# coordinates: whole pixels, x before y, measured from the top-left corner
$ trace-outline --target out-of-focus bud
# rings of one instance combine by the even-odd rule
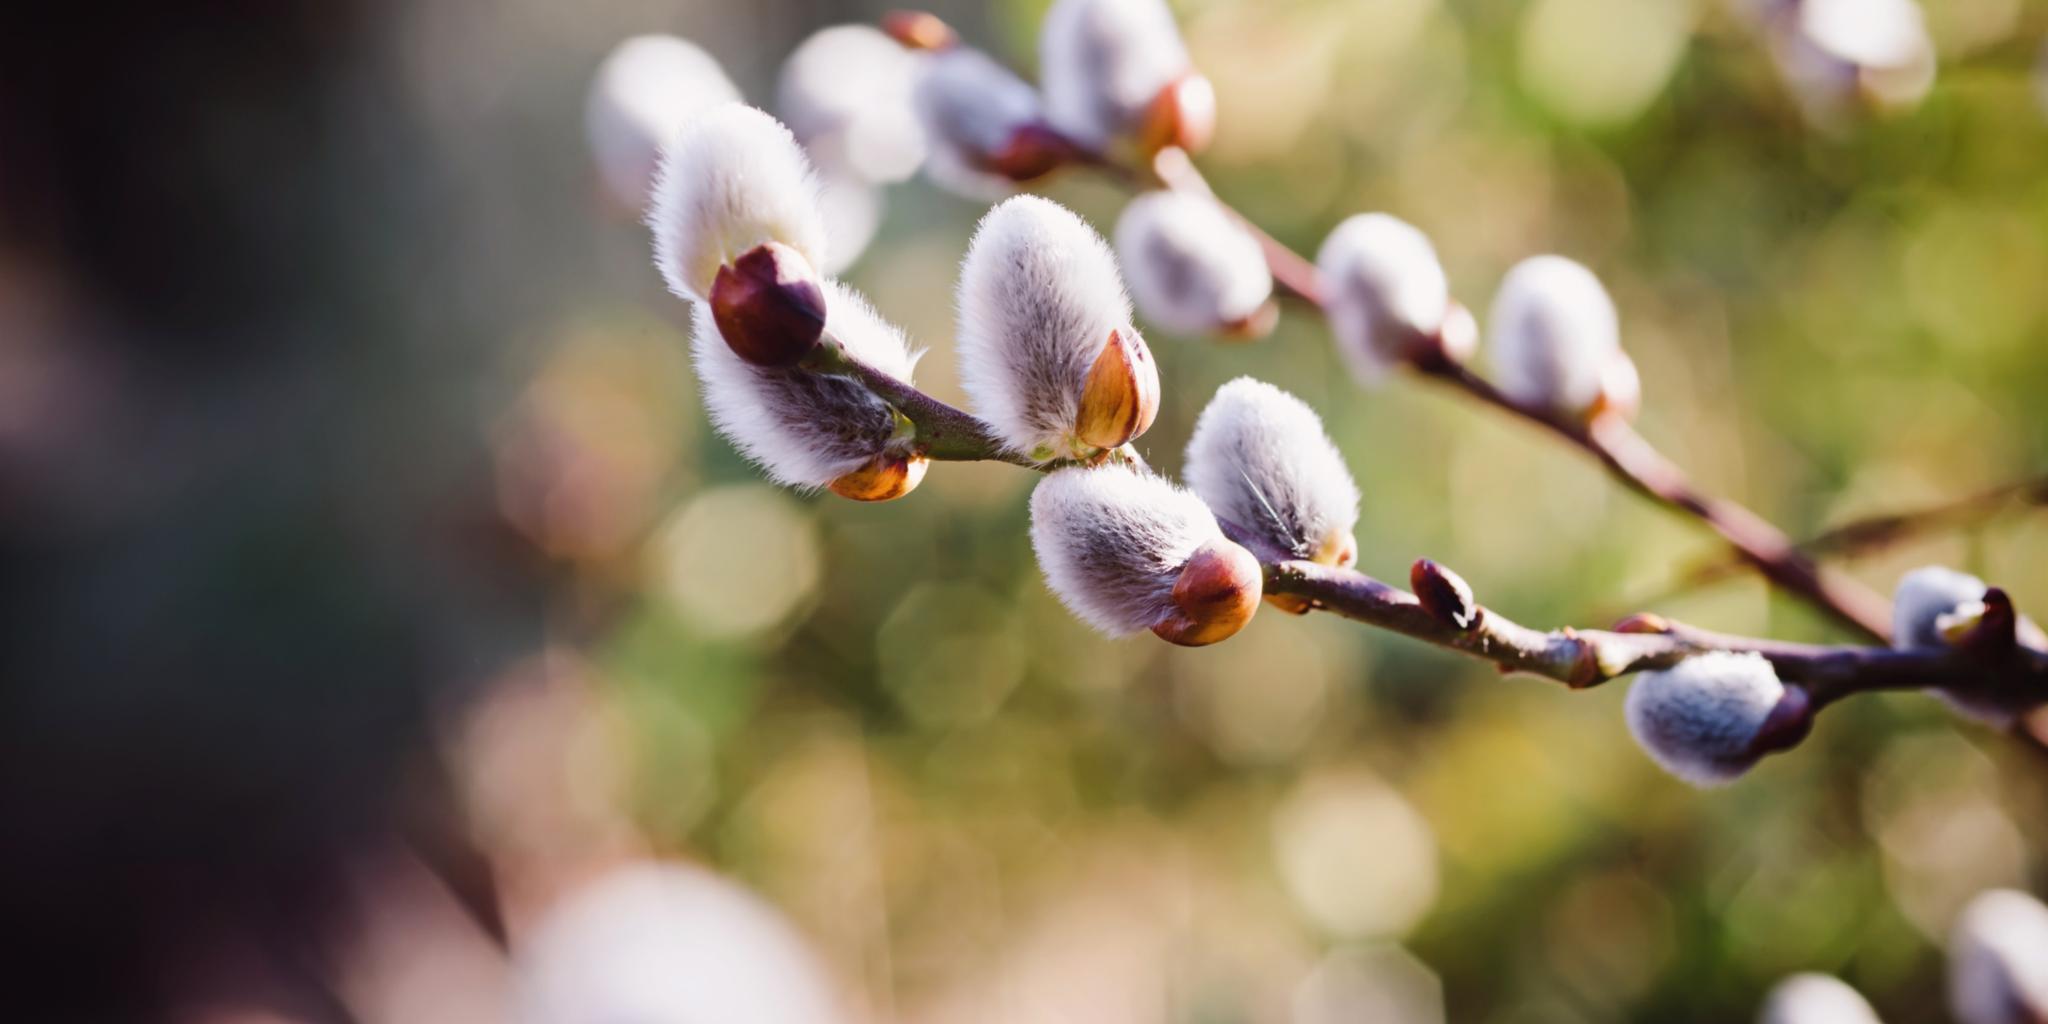
[[[928,459],[920,454],[881,454],[864,467],[834,480],[827,486],[834,494],[854,500],[868,502],[888,501],[908,494],[918,486],[928,469]]]
[[[691,353],[713,427],[778,483],[799,488],[835,488],[846,477],[899,460],[914,460],[915,440],[894,408],[854,380],[795,369],[761,366],[745,361],[724,337],[709,305],[698,305]],[[861,297],[836,281],[823,284],[826,314],[825,328],[854,358],[908,383],[916,360],[900,330],[881,319]],[[906,465],[906,492],[922,469]]]
[[[1140,148],[1146,152],[1154,152],[1170,146],[1192,153],[1203,151],[1213,141],[1216,124],[1216,96],[1212,82],[1200,73],[1189,73],[1160,91],[1146,111],[1139,136]]]
[[[573,893],[547,913],[513,952],[512,1019],[523,1024],[606,1024],[625,1020],[668,1024],[845,1024],[847,1020],[827,971],[801,935],[772,906],[736,884],[696,867],[648,863],[620,869]]]
[[[1336,345],[1361,385],[1379,384],[1389,369],[1409,360],[1432,338],[1443,334],[1452,308],[1446,277],[1431,243],[1418,229],[1387,214],[1357,214],[1345,220],[1326,238],[1316,257]]]
[[[817,186],[804,152],[784,126],[758,109],[734,103],[712,109],[686,124],[664,154],[647,221],[653,235],[655,262],[672,292],[680,297],[706,301],[719,268],[767,242],[788,246],[812,266],[821,266],[826,237],[817,202]]]
[[[1173,614],[1151,628],[1155,635],[1177,645],[1191,647],[1206,646],[1231,637],[1252,619],[1259,606],[1263,584],[1262,571],[1255,557],[1246,549],[1225,539],[1217,539],[1198,549],[1181,571],[1172,590]]]
[[[1613,302],[1596,276],[1583,265],[1561,256],[1547,255],[1528,258],[1510,270],[1493,301],[1489,341],[1500,391],[1519,402],[1569,416],[1586,416],[1600,399],[1613,362],[1620,354],[1618,318]]]
[[[900,45],[909,50],[934,52],[950,49],[958,44],[958,35],[950,26],[935,14],[927,11],[898,9],[886,12],[881,19],[882,30]]]
[[[819,30],[798,46],[781,68],[776,102],[784,120],[819,165],[872,183],[892,183],[908,179],[923,162],[926,148],[923,128],[912,101],[922,59],[879,30],[863,25],[840,25]]]
[[[1834,976],[1818,973],[1800,973],[1786,978],[1773,987],[1763,1004],[1758,1024],[1881,1024],[1873,1008],[1855,989]]]
[[[1359,490],[1316,413],[1298,398],[1269,384],[1245,376],[1221,386],[1198,419],[1186,453],[1184,473],[1191,487],[1214,512],[1288,557],[1337,566],[1349,565],[1358,555],[1353,532],[1358,518]],[[1299,614],[1309,609],[1306,601],[1291,595],[1274,595],[1268,600],[1285,610]]]
[[[691,116],[708,108],[739,99],[739,93],[714,58],[684,39],[663,35],[642,35],[623,40],[604,60],[593,79],[585,104],[585,131],[602,183],[621,208],[639,213],[647,206],[661,152]]]
[[[1809,122],[1823,128],[1838,128],[1862,112],[1905,109],[1917,105],[1930,89],[1936,73],[1935,49],[1917,0],[1792,0],[1780,3],[1756,5],[1755,19],[1784,81]]]
[[[1959,1024],[2035,1024],[2048,1019],[2048,908],[2033,896],[2016,890],[1991,890],[1979,894],[1966,905],[1952,927],[1948,942],[1950,1007]]]
[[[1057,0],[1044,18],[1040,38],[1040,74],[1049,122],[1063,133],[1091,150],[1106,151],[1122,141],[1155,149],[1164,144],[1200,146],[1213,131],[1214,95],[1206,80],[1195,74],[1173,17],[1164,0]]]
[[[1130,323],[1130,307],[1114,257],[1100,237],[1077,216],[1049,200],[1019,195],[996,206],[983,217],[964,259],[958,289],[960,377],[975,408],[1010,448],[1039,460],[1094,457],[1104,446],[1088,439],[1120,435],[1128,413],[1141,434],[1157,405],[1156,372],[1141,336]],[[1097,400],[1086,406],[1091,418],[1085,437],[1082,415],[1091,380],[1100,381]],[[1104,343],[1114,335],[1121,354],[1106,355]]]
[[[1439,621],[1461,631],[1470,629],[1478,623],[1483,612],[1467,582],[1456,573],[1428,559],[1418,559],[1411,567],[1410,581],[1413,591],[1424,608]]]
[[[1460,364],[1466,363],[1479,348],[1479,329],[1476,319],[1469,309],[1461,304],[1452,301],[1437,334],[1437,354],[1449,363]]]
[[[1925,566],[1907,573],[1900,580],[1895,590],[1893,602],[1893,646],[1899,650],[1936,649],[1948,646],[1941,629],[1941,619],[1966,606],[1980,604],[1988,586],[1977,577],[1941,566]]]
[[[1161,393],[1157,369],[1142,338],[1113,330],[1086,379],[1076,423],[1076,435],[1082,443],[1105,449],[1117,448],[1146,431],[1156,418]]]
[[[1633,420],[1639,411],[1641,403],[1641,389],[1640,376],[1633,359],[1624,352],[1618,352],[1607,362],[1601,377],[1600,394],[1592,410],[1592,416],[1613,416],[1625,420]]]
[[[1042,123],[1038,94],[1026,82],[981,51],[959,46],[927,55],[913,98],[928,141],[927,172],[938,185],[977,199],[1004,194],[1015,182],[1031,180],[1057,167],[1070,154],[1063,140]]]
[[[1109,465],[1056,470],[1038,484],[1031,499],[1031,532],[1034,551],[1050,588],[1075,615],[1107,635],[1118,636],[1150,629],[1177,643],[1210,643],[1228,636],[1250,618],[1247,602],[1255,608],[1262,584],[1256,559],[1225,539],[1212,513],[1197,496],[1147,472]]]
[[[825,276],[837,276],[857,261],[879,229],[886,205],[883,187],[840,169],[825,168],[819,176],[818,206],[827,235],[824,258],[817,268]]]
[[[1164,190],[1145,193],[1127,204],[1114,232],[1117,255],[1129,275],[1132,296],[1143,316],[1172,332],[1191,334],[1224,331],[1254,326],[1268,305],[1272,287],[1271,274],[1257,240],[1211,198]]]
[[[2019,616],[2006,595],[1972,575],[1939,566],[1925,566],[1903,575],[1895,591],[1893,603],[1893,647],[1903,650],[1924,650],[1958,646],[1991,656],[2015,643],[2048,650],[2041,630],[2032,620]],[[2019,703],[2008,703],[1973,688],[1943,689],[1929,691],[1960,713],[1995,727],[2009,726],[2015,714],[2029,706],[2025,694],[2013,695]]]
[[[793,367],[818,344],[827,314],[823,290],[814,269],[793,248],[771,241],[748,251],[730,264],[719,268],[712,286],[709,301],[720,335],[740,358],[759,367]]]
[[[1711,786],[1731,781],[1747,771],[1764,754],[1795,745],[1810,725],[1811,709],[1804,690],[1783,685],[1769,662],[1757,654],[1713,652],[1690,657],[1669,669],[1642,673],[1631,687],[1625,703],[1627,723],[1638,744],[1666,771],[1697,786]]]

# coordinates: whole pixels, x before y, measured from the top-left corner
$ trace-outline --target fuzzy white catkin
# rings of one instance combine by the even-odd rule
[[[1323,429],[1320,418],[1305,402],[1272,385],[1245,376],[1223,385],[1200,415],[1187,449],[1184,474],[1189,486],[1217,515],[1261,536],[1272,546],[1300,558],[1310,558],[1332,537],[1350,535],[1358,519],[1359,491],[1343,459]]]
[[[1028,195],[1006,199],[983,216],[965,255],[957,292],[960,377],[977,413],[990,423],[1005,445],[1038,459],[1083,454],[1075,435],[1079,404],[1090,371],[1113,330],[1137,337],[1122,280],[1110,249],[1084,220],[1050,200]]]
[[[1786,978],[1774,986],[1764,1002],[1758,1024],[1882,1024],[1874,1010],[1861,994],[1840,979],[1821,973],[1799,973]]]
[[[662,149],[672,141],[688,119],[700,111],[739,99],[740,94],[714,58],[686,40],[666,35],[641,35],[624,40],[608,54],[593,78],[585,105],[585,129],[595,164],[606,188],[624,208],[636,211],[646,208]]]
[[[922,59],[881,31],[861,24],[830,26],[811,35],[785,61],[778,80],[777,107],[786,123],[822,169],[873,183],[901,182],[915,173],[925,156],[924,131],[912,101]]]
[[[1896,587],[1893,600],[1893,646],[1899,650],[1936,649],[1948,646],[1937,625],[1941,617],[1967,604],[1979,601],[1984,597],[1988,585],[1975,576],[1941,566],[1925,566],[1906,573]]]
[[[773,241],[792,247],[815,267],[824,264],[826,237],[818,202],[818,187],[806,156],[789,131],[767,113],[735,102],[706,111],[686,124],[663,154],[647,222],[653,235],[656,264],[672,292],[683,298],[705,300],[719,267],[762,243]]]
[[[1049,587],[1069,610],[1093,627],[1110,636],[1129,635],[1161,623],[1174,611],[1171,596],[1180,570],[1199,547],[1223,536],[1213,515],[1199,497],[1150,472],[1109,465],[1091,468],[1074,467],[1057,470],[1038,482],[1030,502],[1032,545]]]
[[[837,276],[855,263],[875,236],[885,211],[886,201],[882,187],[850,174],[828,172],[817,176],[819,210],[826,235],[825,251],[815,269],[826,277]]]
[[[1769,662],[1754,653],[1712,652],[1688,658],[1669,669],[1641,673],[1630,689],[1625,702],[1626,721],[1637,743],[1666,771],[1694,785],[1709,786],[1731,781],[1747,770],[1757,758],[1747,751],[1785,690]]]
[[[858,468],[896,443],[897,417],[891,406],[851,379],[801,371],[758,367],[739,358],[722,338],[706,303],[695,309],[692,356],[710,419],[718,432],[780,484],[801,488],[819,488]],[[913,353],[900,330],[883,320],[863,298],[839,282],[826,280],[827,328],[856,358],[908,384],[920,353]]]
[[[1948,942],[1950,1007],[1959,1024],[2034,1024],[2048,1018],[2048,908],[2031,895],[2015,890],[1990,890],[1971,898],[1952,927]]]
[[[1210,332],[1251,318],[1270,297],[1273,282],[1259,242],[1211,198],[1159,189],[1140,196],[1126,205],[1114,232],[1115,250],[1129,278],[1130,292],[1143,316],[1169,331],[1188,334]]]
[[[524,1024],[842,1024],[851,1019],[842,1011],[829,973],[798,931],[772,906],[736,884],[696,867],[646,862],[618,869],[575,891],[545,914],[513,951],[511,1019]]]
[[[1562,256],[1545,255],[1528,258],[1509,270],[1492,304],[1489,340],[1499,388],[1514,400],[1560,412],[1581,413],[1591,408],[1601,393],[1601,381],[1608,362],[1620,353],[1618,317],[1613,301],[1596,276],[1583,265]]]
[[[1040,75],[1048,120],[1063,133],[1090,148],[1102,149],[1139,126],[1150,104],[1160,92],[1190,71],[1190,58],[1165,0],[1057,0],[1045,15],[1040,34]]]
[[[1001,151],[1017,130],[1037,122],[1042,114],[1038,94],[1028,83],[984,53],[964,46],[925,55],[913,98],[929,147],[926,165],[927,176],[942,187],[973,198],[989,198],[1007,193],[1012,183],[984,169],[987,158]]]
[[[1450,303],[1447,279],[1432,244],[1420,230],[1388,214],[1370,213],[1348,217],[1326,238],[1316,257],[1336,345],[1356,378],[1368,387],[1383,379],[1388,369],[1401,361],[1417,338],[1436,331],[1443,325]]]

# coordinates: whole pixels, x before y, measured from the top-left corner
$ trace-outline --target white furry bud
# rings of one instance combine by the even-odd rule
[[[1937,623],[1940,618],[1984,597],[1988,585],[1977,577],[1941,566],[1926,566],[1907,573],[1900,580],[1895,590],[1893,602],[1893,646],[1899,650],[1936,649],[1948,646]]]
[[[839,275],[856,262],[878,231],[885,211],[886,201],[882,187],[851,174],[842,172],[827,172],[818,177],[818,209],[826,232],[826,243],[822,261],[815,269],[827,277]]]
[[[1712,652],[1687,658],[1670,669],[1642,673],[1631,687],[1625,702],[1626,720],[1637,743],[1666,771],[1695,785],[1706,786],[1730,781],[1747,771],[1760,756],[1754,746],[1787,691],[1766,659],[1751,653]]]
[[[1620,354],[1618,316],[1613,302],[1596,276],[1583,265],[1559,255],[1530,257],[1513,267],[1504,280],[1491,308],[1490,345],[1499,388],[1512,399],[1560,413],[1581,414],[1591,409],[1602,393],[1602,381],[1610,362]]]
[[[1254,319],[1271,294],[1272,278],[1258,241],[1211,198],[1164,190],[1145,193],[1127,204],[1114,232],[1117,254],[1130,278],[1131,294],[1143,316],[1170,331],[1191,334],[1233,329]]]
[[[924,160],[925,136],[912,99],[922,59],[879,30],[865,25],[840,25],[822,29],[804,40],[784,63],[778,83],[777,104],[782,117],[820,166],[872,183],[900,182],[912,175]]]
[[[842,1010],[827,971],[799,933],[775,908],[740,886],[696,867],[648,863],[621,868],[574,892],[545,915],[513,952],[512,1019],[520,1024],[612,1024],[629,1021],[650,1024],[843,1024],[850,1019]]]
[[[1403,362],[1421,340],[1443,327],[1450,308],[1449,285],[1434,248],[1422,232],[1389,214],[1357,214],[1345,220],[1327,237],[1316,256],[1329,318],[1338,347],[1358,381],[1369,386],[1379,382],[1389,368]]]
[[[1964,908],[1951,930],[1948,943],[1950,1007],[1959,1024],[2037,1024],[2048,1017],[2048,908],[2031,895],[2015,890],[1992,890],[1977,895]]]
[[[1107,149],[1113,140],[1140,132],[1149,108],[1165,89],[1192,70],[1190,59],[1165,0],[1057,0],[1045,15],[1040,34],[1040,75],[1048,120],[1063,133],[1093,150]]]
[[[1846,983],[1830,975],[1810,972],[1792,975],[1779,982],[1768,994],[1759,1017],[1759,1024],[1881,1024],[1874,1010],[1863,996]]]
[[[825,235],[817,197],[818,189],[805,155],[787,129],[768,114],[736,102],[709,110],[687,123],[664,151],[647,223],[653,233],[655,261],[671,291],[680,297],[705,300],[719,267],[760,244],[772,241],[788,245],[816,267],[824,263]]]
[[[585,129],[595,163],[604,185],[624,209],[639,211],[646,208],[661,153],[693,115],[711,107],[739,99],[739,93],[714,58],[686,40],[666,35],[641,35],[623,40],[603,61],[593,79],[585,104]]]
[[[1271,385],[1246,377],[1224,384],[1200,415],[1187,450],[1184,473],[1189,485],[1217,515],[1262,537],[1269,545],[1294,557],[1335,563],[1347,551],[1355,558],[1354,534],[1360,492],[1316,413],[1298,398]]]
[[[1050,588],[1072,613],[1105,634],[1119,636],[1150,629],[1171,618],[1175,611],[1173,592],[1181,570],[1200,547],[1224,540],[1215,518],[1199,497],[1149,472],[1111,465],[1093,468],[1064,468],[1040,480],[1031,497],[1031,537],[1037,560]]]
[[[853,380],[801,370],[759,367],[742,360],[721,337],[707,305],[697,305],[691,353],[714,428],[777,482],[798,488],[819,488],[859,469],[879,455],[907,455],[910,443],[895,409]],[[900,330],[883,320],[863,298],[835,280],[823,283],[827,312],[825,330],[838,339],[855,358],[908,383],[916,360]]]
[[[1131,310],[1115,260],[1107,245],[1081,218],[1057,204],[1035,196],[1016,196],[996,206],[982,218],[965,256],[957,296],[961,379],[975,409],[1009,447],[1040,460],[1091,454],[1094,448],[1079,439],[1081,400],[1091,372],[1113,331],[1143,344],[1131,321]]]
[[[975,199],[1006,194],[1014,179],[994,168],[1019,135],[1041,122],[1039,96],[1028,83],[984,53],[964,46],[925,55],[913,99],[928,142],[927,173],[936,184]]]

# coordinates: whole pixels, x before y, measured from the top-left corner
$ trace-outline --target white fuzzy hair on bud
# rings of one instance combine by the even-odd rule
[[[826,237],[818,202],[818,187],[804,153],[788,130],[771,116],[754,108],[733,102],[710,110],[689,121],[664,151],[647,222],[653,234],[655,261],[670,290],[680,297],[704,301],[719,267],[770,240],[789,246],[816,267],[824,263]]]
[[[910,177],[924,161],[925,135],[912,101],[922,59],[878,29],[860,24],[830,26],[811,35],[785,61],[778,82],[777,107],[786,123],[820,166],[873,183],[897,183]]]
[[[925,55],[914,93],[914,104],[928,141],[927,174],[938,185],[971,198],[990,198],[1008,193],[1013,183],[989,169],[989,163],[1008,145],[1016,131],[1039,122],[1041,111],[1038,93],[1021,78],[983,52],[964,46]]]
[[[2048,907],[2029,894],[2015,890],[1990,890],[1971,898],[1952,927],[1948,942],[1950,1007],[1959,1024],[2034,1024],[2048,1018]]]
[[[540,918],[513,951],[510,1019],[521,1024],[612,1024],[624,1021],[697,1024],[844,1024],[850,1019],[839,1004],[832,978],[801,934],[770,904],[738,885],[697,867],[645,862],[618,869],[574,891]]]
[[[1045,15],[1040,34],[1040,72],[1048,121],[1063,133],[1091,148],[1101,149],[1138,129],[1151,102],[1192,67],[1171,12],[1163,0],[1057,0]]]
[[[1513,400],[1558,412],[1578,414],[1589,410],[1600,397],[1608,363],[1620,354],[1618,315],[1608,291],[1588,268],[1563,256],[1543,255],[1524,260],[1508,272],[1493,302],[1489,338],[1499,388]]]
[[[1906,573],[1896,586],[1893,602],[1893,646],[1900,650],[1937,649],[1948,646],[1938,624],[1941,617],[1982,599],[1988,588],[1984,581],[1972,575],[1940,566],[1925,566]]]
[[[855,263],[873,239],[880,226],[886,205],[882,187],[849,173],[829,172],[817,176],[819,211],[826,234],[826,244],[821,261],[814,269],[828,277],[840,274]]]
[[[1026,195],[1005,200],[983,216],[964,258],[957,294],[960,378],[976,409],[1010,448],[1041,460],[1087,454],[1075,436],[1081,400],[1088,376],[1113,330],[1138,338],[1116,260],[1105,243],[1081,217],[1044,198]]]
[[[717,431],[777,482],[797,488],[821,488],[884,453],[903,454],[907,443],[896,410],[854,380],[797,369],[763,368],[740,359],[720,335],[707,304],[697,304],[691,353],[709,415]],[[824,281],[827,315],[825,329],[859,360],[908,384],[920,353],[913,353],[901,331],[881,318],[863,298],[839,282]]]
[[[1222,386],[1199,416],[1186,452],[1184,475],[1190,487],[1217,515],[1259,535],[1274,547],[1298,558],[1313,559],[1350,539],[1358,518],[1359,491],[1343,459],[1323,429],[1320,418],[1305,402],[1269,384],[1244,376]]]
[[[1048,585],[1066,607],[1085,622],[1109,636],[1122,636],[1146,630],[1166,620],[1174,611],[1173,592],[1179,572],[1198,548],[1223,537],[1215,518],[1199,497],[1149,472],[1111,465],[1093,468],[1069,467],[1050,473],[1035,487],[1030,504],[1032,545]]]
[[[1326,239],[1317,254],[1318,273],[1323,282],[1328,313],[1338,348],[1357,380],[1370,387],[1383,379],[1388,369],[1404,361],[1419,340],[1443,327],[1450,305],[1448,282],[1433,246],[1423,232],[1388,214],[1368,213],[1348,217]]]
[[[1259,242],[1211,198],[1164,190],[1145,193],[1126,205],[1114,232],[1116,252],[1129,278],[1130,291],[1141,314],[1171,332],[1194,334],[1230,328],[1252,319],[1271,295],[1272,278]]]
[[[1696,786],[1711,786],[1731,781],[1752,766],[1758,757],[1750,748],[1786,690],[1768,661],[1753,653],[1711,652],[1687,658],[1671,668],[1642,673],[1632,685],[1625,701],[1626,722],[1640,747],[1666,771]]]
[[[1882,1024],[1875,1011],[1864,997],[1849,985],[1832,975],[1809,972],[1789,976],[1775,985],[1767,996],[1760,1013],[1759,1024]]]
[[[648,202],[662,148],[671,143],[686,121],[700,111],[739,99],[739,93],[713,57],[684,39],[665,35],[640,35],[623,40],[605,58],[592,80],[585,106],[585,125],[588,142],[603,184],[623,208],[640,212]]]

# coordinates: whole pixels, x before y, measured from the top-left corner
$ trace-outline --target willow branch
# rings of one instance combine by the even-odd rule
[[[1636,492],[1667,507],[1695,517],[1726,540],[1740,558],[1775,583],[1867,637],[1883,642],[1889,635],[1888,603],[1879,595],[1846,576],[1820,568],[1772,524],[1737,503],[1707,495],[1692,484],[1686,474],[1619,417],[1601,416],[1589,426],[1513,400],[1482,378],[1449,361],[1425,356],[1410,361],[1412,369],[1477,401],[1542,428],[1594,457],[1617,479]],[[1325,306],[1315,266],[1218,198],[1189,159],[1178,150],[1166,150],[1152,164],[1159,185],[1212,197],[1258,240],[1276,283],[1320,309]]]

